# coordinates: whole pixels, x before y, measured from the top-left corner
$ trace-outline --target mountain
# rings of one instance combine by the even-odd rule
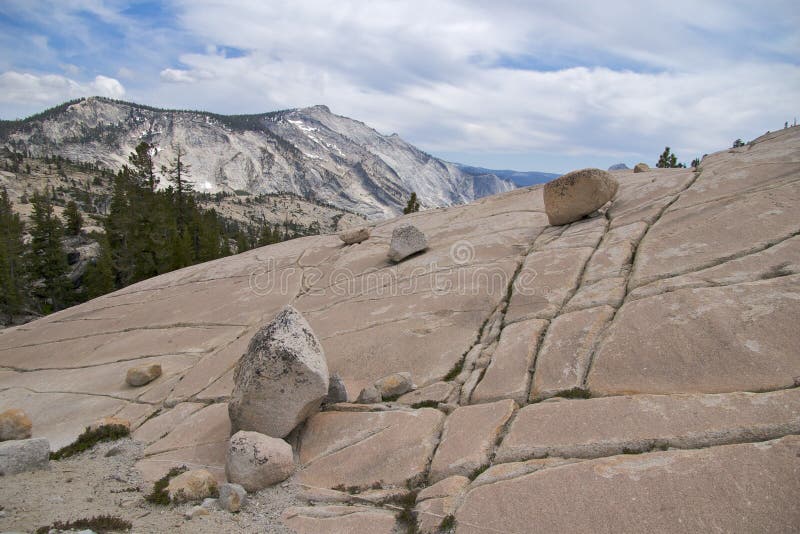
[[[412,191],[417,193],[423,207],[438,207],[465,203],[480,197],[514,189],[513,183],[490,173],[477,176],[462,170],[458,165],[442,161],[414,147],[395,134],[384,136],[361,122],[333,114],[325,105],[253,115],[226,116],[197,111],[166,110],[98,97],[71,101],[21,121],[1,121],[0,140],[7,148],[34,156],[55,155],[116,170],[126,163],[128,155],[139,142],[145,141],[155,146],[154,159],[158,168],[173,160],[177,145],[186,151],[185,161],[190,164],[195,188],[203,192],[244,191],[253,194],[286,192],[363,214],[373,220],[399,215]]]
[[[608,169],[609,171],[622,170],[627,170],[630,168],[624,163],[616,163],[618,164],[611,165]]]
[[[516,187],[524,187],[548,182],[560,176],[560,174],[532,171],[497,170],[471,166],[456,163],[455,165],[463,172],[472,176],[478,181],[485,177],[485,179],[490,181],[491,177],[497,177],[504,180],[511,181]]]

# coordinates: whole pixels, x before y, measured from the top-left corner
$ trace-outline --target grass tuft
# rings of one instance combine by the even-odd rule
[[[474,480],[481,474],[489,468],[489,467],[488,463],[487,465],[483,465],[475,469],[469,476],[470,480]]]
[[[450,514],[443,519],[439,527],[439,532],[447,532],[455,527],[455,519],[454,515]]]
[[[444,381],[450,381],[456,378],[461,372],[463,368],[464,362],[464,357],[461,358],[442,379]]]
[[[170,504],[169,494],[167,490],[170,480],[188,470],[189,469],[185,466],[171,468],[168,473],[154,483],[152,492],[145,496],[145,500],[153,504],[163,505],[165,506]]]
[[[588,390],[578,387],[576,387],[571,389],[559,392],[554,396],[569,399],[587,399],[591,398],[591,394]]]
[[[123,425],[106,425],[94,430],[87,429],[73,443],[62,448],[57,451],[50,453],[50,460],[59,460],[70,457],[89,449],[99,442],[112,441],[120,439],[129,436],[130,432],[129,428]]]
[[[438,408],[439,402],[431,400],[426,400],[411,404],[411,408],[415,409],[426,408]]]
[[[399,499],[397,504],[402,507],[402,510],[397,513],[397,520],[406,527],[408,534],[416,534],[418,530],[414,509],[418,492],[417,490],[413,490]]]
[[[46,534],[53,529],[61,531],[78,530],[83,530],[90,529],[99,534],[118,531],[126,531],[132,529],[132,524],[128,521],[116,516],[106,515],[101,515],[88,518],[84,518],[73,521],[69,521],[65,522],[57,521],[50,525],[41,527],[36,530],[36,534]]]

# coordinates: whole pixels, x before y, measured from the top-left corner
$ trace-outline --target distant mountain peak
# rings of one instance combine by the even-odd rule
[[[193,182],[204,191],[247,191],[251,193],[290,193],[376,218],[398,215],[412,192],[416,192],[424,207],[446,206],[467,202],[483,196],[513,189],[512,182],[491,174],[476,176],[423,152],[396,135],[385,136],[362,122],[335,114],[325,105],[257,114],[221,115],[205,111],[161,109],[145,105],[94,96],[67,102],[21,121],[4,121],[0,130],[0,141],[10,149],[27,152],[34,156],[61,155],[75,161],[92,163],[115,170],[127,163],[127,156],[143,140],[155,146],[155,161],[157,168],[170,162],[178,145],[186,152],[185,161],[191,165]]]

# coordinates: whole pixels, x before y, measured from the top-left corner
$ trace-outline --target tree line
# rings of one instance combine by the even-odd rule
[[[65,206],[63,223],[55,213],[51,195],[37,191],[30,200],[33,212],[27,226],[16,213],[5,189],[0,190],[0,312],[2,321],[21,314],[47,314],[163,273],[261,246],[312,233],[319,233],[318,225],[307,228],[289,221],[281,227],[268,225],[241,225],[197,204],[197,194],[193,191],[190,165],[186,163],[184,149],[175,147],[175,156],[168,164],[156,170],[149,143],[141,142],[129,156],[128,163],[115,175],[108,214],[100,220],[105,232],[90,234],[99,244],[99,254],[88,266],[80,280],[70,280],[68,260],[62,241],[65,236],[81,234],[83,219],[76,203],[72,200]],[[160,176],[166,178],[169,184],[167,188],[157,188]]]

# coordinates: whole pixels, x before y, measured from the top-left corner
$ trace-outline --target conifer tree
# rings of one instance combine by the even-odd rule
[[[414,213],[419,211],[420,207],[420,203],[418,201],[416,193],[412,192],[408,202],[406,206],[403,211],[404,214]]]
[[[27,270],[30,278],[33,295],[37,300],[41,310],[45,313],[65,308],[72,302],[72,284],[67,277],[68,267],[66,254],[63,249],[60,240],[63,234],[63,227],[61,222],[55,214],[49,197],[36,192],[32,198],[33,212],[31,218],[31,237],[30,248],[28,252]]]
[[[22,259],[24,247],[22,237],[24,226],[18,214],[14,213],[6,189],[2,188],[0,192],[0,313],[10,317],[22,310],[21,309],[24,301],[25,287]]]
[[[71,200],[67,204],[64,211],[64,216],[66,220],[66,231],[67,235],[78,236],[83,224],[83,219],[78,209],[77,203]]]
[[[115,290],[113,265],[110,248],[106,237],[99,238],[100,249],[100,253],[93,263],[88,266],[84,277],[83,284],[86,290],[86,295],[88,299],[92,299]]]

